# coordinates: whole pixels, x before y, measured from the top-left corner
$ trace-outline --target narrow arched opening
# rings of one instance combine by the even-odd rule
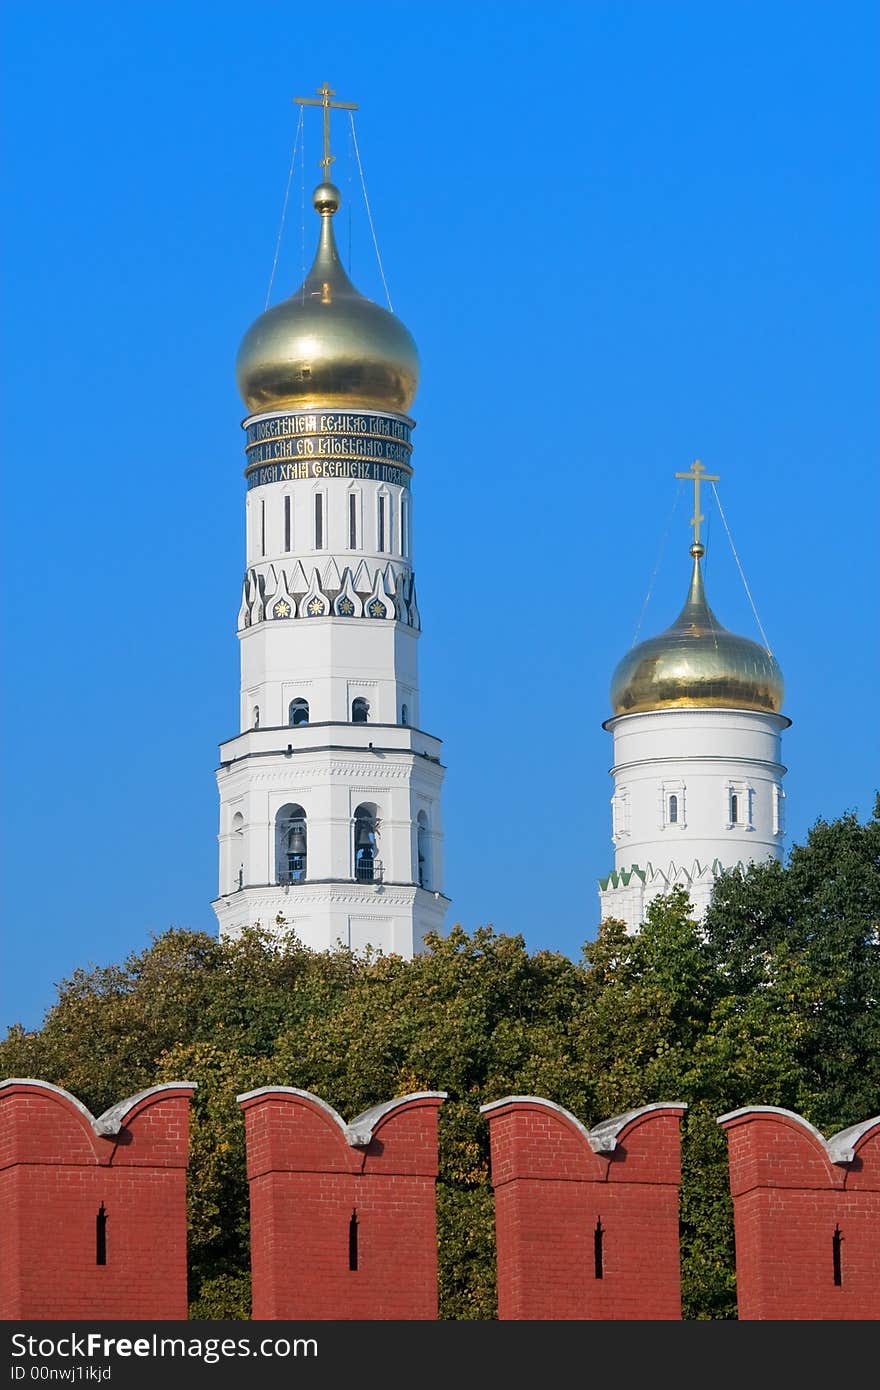
[[[303,698],[296,698],[289,703],[288,715],[290,727],[297,727],[301,725],[305,725],[309,723],[309,702]]]
[[[275,826],[276,882],[288,884],[305,881],[307,872],[307,819],[305,810],[299,804],[286,804],[276,813]]]
[[[231,825],[232,835],[232,864],[235,877],[235,886],[239,889],[244,888],[245,874],[245,852],[244,817],[241,812],[236,812],[233,816]]]
[[[431,888],[431,877],[430,833],[427,815],[424,811],[419,811],[417,821],[417,854],[418,882],[420,887],[427,889]]]
[[[375,805],[366,803],[359,806],[354,812],[354,877],[356,881],[369,883],[378,880],[378,819]]]

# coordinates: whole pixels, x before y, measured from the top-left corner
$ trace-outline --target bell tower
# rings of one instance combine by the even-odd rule
[[[632,647],[616,667],[611,686],[612,717],[602,726],[613,735],[612,835],[615,867],[599,884],[601,916],[623,919],[631,931],[637,931],[653,898],[680,886],[687,889],[695,915],[702,916],[710,902],[715,881],[722,872],[783,857],[784,801],[781,735],[791,722],[781,711],[784,691],[783,674],[769,648],[725,629],[707,602],[702,567],[705,548],[700,538],[700,485],[719,481],[696,459],[689,472],[675,475],[694,484],[694,505],[691,579],[685,606],[668,629]]]
[[[341,195],[330,179],[330,111],[340,106],[326,82],[316,98],[296,98],[302,106],[321,106],[324,133],[321,181],[312,198],[320,229],[314,263],[300,288],[258,317],[241,342],[236,371],[245,406],[246,562],[238,624],[241,658],[240,732],[220,745],[220,885],[215,907],[222,936],[231,937],[252,924],[295,934],[312,949],[371,948],[411,957],[428,931],[441,930],[448,902],[442,891],[441,742],[420,727],[417,645],[421,629],[413,569],[412,406],[418,382],[418,357],[412,337],[398,317],[359,294],[343,269],[332,230]]]

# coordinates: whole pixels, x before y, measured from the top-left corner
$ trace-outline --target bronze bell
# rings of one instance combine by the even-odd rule
[[[357,849],[365,849],[373,847],[374,839],[373,831],[369,821],[360,818],[357,823],[355,844]]]
[[[305,855],[307,846],[305,828],[302,822],[296,822],[291,829],[288,840],[288,852],[293,855]]]

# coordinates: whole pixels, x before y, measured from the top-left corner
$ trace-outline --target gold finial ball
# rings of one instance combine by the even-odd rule
[[[702,558],[705,553],[705,548],[701,543],[697,542],[691,545],[689,553],[693,558],[698,559]]]
[[[332,182],[326,181],[317,186],[313,194],[313,206],[321,214],[328,213],[333,214],[338,210],[341,200],[341,195],[339,190]]]

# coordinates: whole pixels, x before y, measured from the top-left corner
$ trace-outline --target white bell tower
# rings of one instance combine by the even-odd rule
[[[448,902],[442,891],[441,744],[420,726],[417,650],[420,628],[414,578],[410,407],[419,377],[414,341],[399,320],[355,291],[338,257],[332,223],[341,196],[330,180],[329,117],[333,94],[326,84],[315,99],[296,99],[324,109],[324,178],[312,199],[321,222],[317,255],[305,282],[292,296],[260,316],[242,340],[236,375],[246,406],[246,566],[238,625],[241,654],[240,733],[220,745],[220,886],[214,906],[223,937],[254,924],[295,935],[313,949],[373,948],[411,958],[427,931],[441,931]]]

